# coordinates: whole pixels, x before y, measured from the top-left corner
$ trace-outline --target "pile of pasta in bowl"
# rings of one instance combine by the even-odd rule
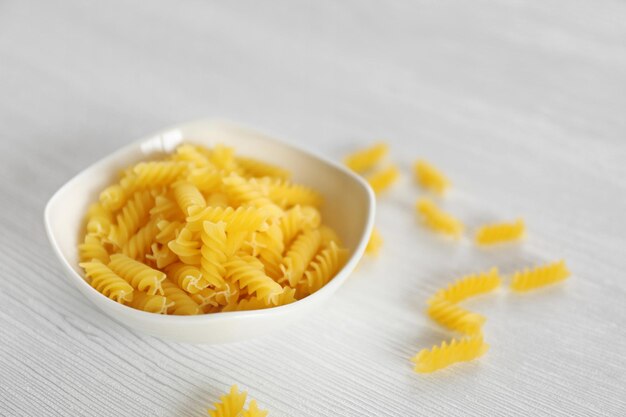
[[[284,169],[253,159],[236,156],[233,148],[218,144],[211,149],[185,143],[165,158],[138,163],[124,170],[118,182],[106,188],[87,212],[84,240],[79,245],[80,266],[84,269],[86,282],[106,297],[131,307],[152,313],[186,315],[231,311],[261,309],[288,304],[312,294],[330,281],[346,261],[347,253],[334,230],[323,224],[319,208],[323,200],[315,190],[289,181],[290,173]]]

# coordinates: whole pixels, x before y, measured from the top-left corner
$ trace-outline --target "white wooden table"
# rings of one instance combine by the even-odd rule
[[[273,416],[626,415],[626,53],[626,4],[622,1],[476,1],[228,2],[171,1],[41,2],[3,0],[0,9],[0,416],[199,416],[234,382],[245,388]],[[225,118],[255,126],[335,158],[376,139],[386,138],[405,174],[401,182],[380,200],[377,223],[386,241],[379,260],[367,260],[322,312],[282,332],[244,343],[218,346],[181,345],[135,334],[95,310],[64,278],[41,225],[44,204],[57,187],[87,165],[137,137],[169,125],[203,116]],[[410,356],[450,336],[424,317],[425,301],[436,289],[463,274],[496,265],[505,270],[565,258],[574,274],[566,284],[521,297],[505,291],[465,305],[489,317],[484,330],[491,349],[483,359],[427,376],[413,373]],[[483,222],[524,217],[530,236],[521,247],[490,251],[479,250],[467,240],[451,245],[419,227],[411,207],[420,192],[410,179],[409,166],[417,156],[429,159],[450,174],[456,187],[444,205],[472,228]]]

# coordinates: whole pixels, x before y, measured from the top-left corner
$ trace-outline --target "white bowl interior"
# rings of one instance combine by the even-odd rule
[[[373,225],[375,200],[371,190],[364,181],[344,168],[330,161],[250,130],[228,123],[202,120],[171,128],[123,148],[84,170],[62,187],[50,200],[46,208],[45,217],[46,228],[52,245],[65,267],[72,282],[101,309],[114,318],[133,328],[158,336],[175,340],[206,343],[215,343],[249,338],[286,324],[329,297],[347,277],[362,255]],[[84,281],[82,269],[78,265],[77,245],[83,233],[83,220],[88,206],[97,199],[100,191],[117,179],[118,173],[129,165],[167,153],[183,142],[199,144],[211,147],[219,143],[234,147],[238,155],[253,157],[286,168],[292,172],[294,181],[315,188],[325,197],[322,211],[323,221],[337,231],[351,255],[346,265],[330,283],[311,296],[287,306],[258,311],[221,313],[190,317],[176,316],[163,316],[142,312],[119,304],[101,295]]]

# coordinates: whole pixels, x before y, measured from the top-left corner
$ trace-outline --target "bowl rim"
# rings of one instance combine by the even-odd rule
[[[93,291],[94,295],[101,297],[102,302],[108,303],[112,310],[121,316],[128,315],[135,316],[138,321],[153,320],[169,324],[187,324],[216,321],[227,319],[248,318],[260,316],[270,316],[287,313],[291,310],[301,309],[316,302],[316,299],[327,295],[326,299],[340,287],[354,269],[364,254],[369,238],[374,226],[376,206],[375,194],[367,182],[357,174],[335,161],[318,153],[287,142],[268,132],[224,119],[201,118],[190,121],[172,125],[135,140],[108,154],[82,169],[55,191],[46,203],[43,219],[46,232],[49,242],[54,252],[67,272],[71,274],[73,280],[81,282],[76,285],[82,285],[89,292]],[[264,309],[221,312],[193,315],[166,315],[147,312],[117,302],[105,296],[89,285],[82,275],[76,272],[68,260],[62,253],[52,230],[51,210],[65,190],[69,188],[88,170],[107,163],[156,138],[161,138],[169,132],[183,129],[202,124],[218,126],[262,136],[264,140],[300,153],[307,154],[336,169],[353,180],[363,188],[367,196],[368,203],[365,227],[363,236],[344,265],[328,283],[312,294],[292,303]]]

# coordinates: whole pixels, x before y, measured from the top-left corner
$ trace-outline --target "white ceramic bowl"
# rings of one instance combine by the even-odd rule
[[[133,329],[170,340],[195,343],[219,343],[242,340],[266,334],[318,309],[344,282],[362,256],[373,226],[375,207],[374,194],[366,182],[339,164],[250,130],[224,122],[201,120],[170,128],[121,149],[84,170],[60,188],[50,199],[45,209],[44,218],[46,230],[51,244],[60,260],[70,281],[101,310],[117,321]],[[310,296],[289,305],[263,310],[218,313],[196,316],[166,316],[143,312],[112,301],[95,290],[83,278],[83,271],[78,265],[77,245],[83,232],[83,219],[89,204],[97,200],[100,191],[114,181],[122,168],[157,155],[170,152],[183,141],[205,145],[211,147],[218,143],[233,146],[238,154],[256,158],[284,167],[292,171],[294,181],[310,186],[322,193],[325,200],[322,210],[323,220],[337,231],[350,253],[347,263],[327,285]]]

